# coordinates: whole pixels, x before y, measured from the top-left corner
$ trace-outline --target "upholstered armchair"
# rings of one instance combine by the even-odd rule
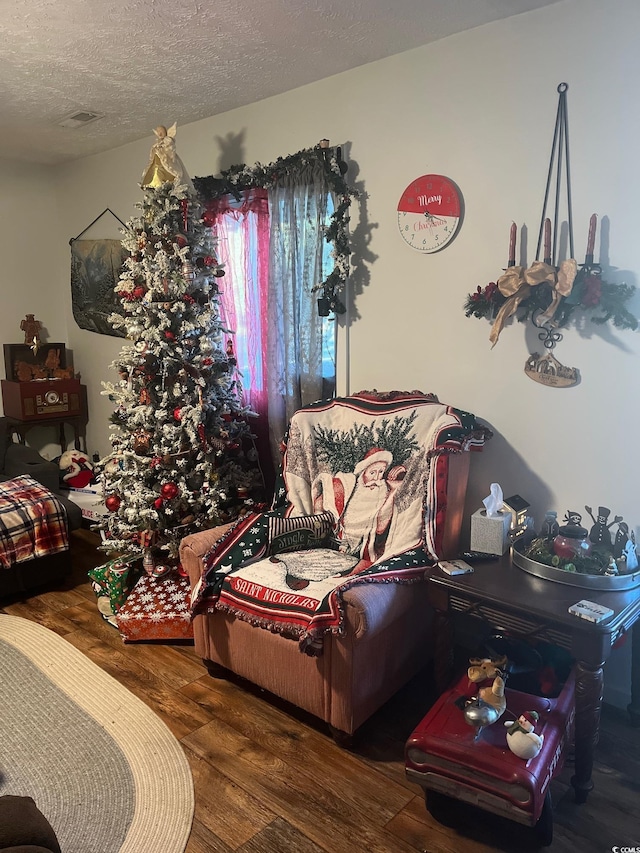
[[[336,737],[346,739],[429,661],[431,614],[426,595],[425,573],[436,560],[458,554],[471,450],[479,450],[491,433],[472,416],[419,392],[364,393],[314,404],[295,413],[285,437],[282,466],[271,511],[245,517],[234,523],[187,536],[180,545],[181,562],[191,582],[195,648],[213,676],[229,670],[328,723]]]

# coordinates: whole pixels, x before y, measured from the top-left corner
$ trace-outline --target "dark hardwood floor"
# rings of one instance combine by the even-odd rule
[[[454,801],[431,815],[420,789],[405,779],[402,747],[434,699],[427,668],[360,729],[352,752],[339,748],[321,723],[240,680],[212,680],[189,645],[124,644],[116,630],[100,617],[86,571],[107,559],[96,548],[97,538],[86,530],[73,533],[71,575],[66,583],[23,598],[0,602],[3,611],[35,621],[57,632],[140,698],[159,715],[182,744],[192,769],[196,799],[195,820],[186,853],[435,853],[474,853],[481,851],[527,851],[540,849],[533,831]],[[624,711],[605,706],[594,772],[595,788],[585,805],[576,805],[569,782],[572,771],[570,763],[552,786],[554,806],[554,839],[549,851],[606,853],[616,847],[640,847],[640,729],[632,728]],[[141,850],[137,853],[163,853],[155,850]]]

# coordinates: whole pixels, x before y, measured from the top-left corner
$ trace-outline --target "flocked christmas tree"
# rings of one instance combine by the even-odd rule
[[[229,519],[262,482],[243,408],[230,335],[221,322],[218,301],[218,282],[225,273],[217,259],[215,242],[204,222],[196,193],[175,150],[175,125],[167,131],[160,127],[142,183],[144,198],[137,206],[142,213],[128,221],[123,244],[130,254],[116,289],[122,300],[122,313],[109,317],[114,328],[123,328],[129,341],[111,367],[119,372],[119,381],[103,383],[104,391],[115,404],[111,429],[112,451],[99,465],[108,512],[101,524],[104,550],[142,556],[145,571],[158,577],[177,567],[179,542],[185,534]]]

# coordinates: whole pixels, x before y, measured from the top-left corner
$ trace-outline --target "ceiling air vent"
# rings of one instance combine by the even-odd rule
[[[87,111],[75,111],[58,122],[59,126],[67,128],[78,128],[103,117],[102,115]]]

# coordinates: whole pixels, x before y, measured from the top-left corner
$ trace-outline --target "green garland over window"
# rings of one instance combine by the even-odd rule
[[[327,184],[336,197],[336,205],[325,232],[325,240],[333,245],[332,254],[335,266],[324,280],[313,288],[313,293],[318,293],[330,310],[337,314],[345,313],[346,307],[341,297],[349,274],[349,257],[351,253],[348,235],[349,212],[352,199],[358,197],[358,192],[347,184],[344,178],[348,165],[342,160],[340,148],[331,148],[319,145],[279,159],[266,166],[258,163],[253,166],[238,165],[221,172],[220,176],[195,177],[192,181],[203,203],[231,194],[239,200],[243,191],[253,188],[268,189],[277,186],[283,179],[300,177],[321,165]]]

